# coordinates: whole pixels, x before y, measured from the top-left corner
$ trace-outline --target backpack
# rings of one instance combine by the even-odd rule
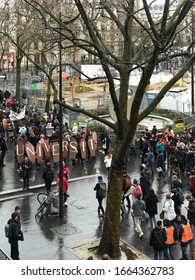
[[[152,244],[154,249],[156,250],[160,250],[160,251],[164,249],[165,245],[165,243],[166,237],[165,239],[166,233],[163,235],[163,230],[155,230],[153,234],[153,240]]]
[[[179,191],[177,193],[179,197],[179,201],[182,205],[184,202],[184,198],[183,194]]]
[[[11,222],[10,224],[6,224],[4,228],[5,232],[5,237],[10,238],[12,237]]]
[[[136,198],[138,194],[141,194],[142,196],[142,190],[140,186],[136,185],[134,188],[134,197]]]
[[[104,183],[99,183],[100,187],[98,193],[102,198],[105,198],[106,196],[106,184]]]

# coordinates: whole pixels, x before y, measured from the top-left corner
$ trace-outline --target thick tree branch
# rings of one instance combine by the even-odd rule
[[[188,60],[182,68],[182,69],[175,74],[172,79],[169,80],[169,82],[167,82],[165,86],[161,89],[159,93],[149,106],[139,115],[138,122],[139,122],[145,118],[149,113],[151,113],[158,104],[162,99],[164,96],[169,90],[179,79],[183,77],[183,76],[187,71],[193,64],[195,61],[195,53],[194,53],[191,58],[192,59]]]
[[[58,104],[65,108],[66,108],[74,112],[81,113],[104,124],[108,126],[115,131],[116,129],[116,124],[113,123],[105,119],[95,115],[95,114],[90,113],[90,112],[85,110],[81,108],[76,108],[65,103],[56,99],[55,99],[53,103],[56,104]]]

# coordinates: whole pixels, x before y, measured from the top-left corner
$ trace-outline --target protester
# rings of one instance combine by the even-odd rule
[[[141,171],[140,174],[141,176],[139,180],[140,181],[140,185],[142,192],[143,197],[142,198],[145,202],[146,200],[146,198],[150,187],[150,183],[144,173],[144,171]]]
[[[28,191],[29,187],[29,181],[31,176],[32,168],[32,162],[27,158],[29,157],[25,157],[23,161],[21,163],[22,174],[23,184],[23,189],[27,189]]]
[[[185,207],[187,211],[187,217],[192,228],[195,227],[195,197],[194,197],[191,195],[186,195],[186,198],[189,203],[187,207]]]
[[[63,181],[63,185],[62,187],[63,191],[64,205],[68,206],[67,205],[67,203],[66,203],[68,195],[67,193],[68,189],[68,181],[65,174],[63,172],[63,179],[62,177]],[[58,174],[58,178],[56,183],[58,187],[58,192],[60,192],[60,187],[61,181],[60,174]]]
[[[159,150],[159,152],[157,158],[157,168],[158,176],[157,180],[161,180],[162,177],[163,179],[163,181],[166,182],[165,173],[165,163],[164,156],[162,150]]]
[[[177,241],[177,232],[175,228],[173,227],[168,219],[164,219],[166,220],[163,220],[163,225],[164,223],[166,234],[166,238],[167,236],[165,243],[164,255],[166,260],[171,259],[171,260],[175,260],[176,258],[174,253],[175,243],[176,239]]]
[[[10,224],[10,238],[8,240],[10,244],[11,248],[11,258],[14,260],[19,260],[19,251],[18,242],[19,240],[22,241],[24,240],[23,236],[23,232],[20,230],[17,222],[18,218],[18,214],[17,212],[13,212],[11,216],[11,219],[8,220],[8,224]]]
[[[171,194],[169,193],[166,194],[166,199],[163,205],[163,207],[162,211],[164,211],[164,219],[168,219],[173,226],[175,225],[176,214],[175,211],[174,202],[171,198]]]
[[[186,218],[184,215],[180,215],[181,217],[181,223],[179,227],[179,237],[180,245],[182,253],[182,260],[189,260],[190,258],[188,252],[188,245],[192,243],[193,239],[193,233],[191,227]]]
[[[51,168],[51,164],[49,161],[46,166],[46,171],[45,169],[42,175],[42,177],[45,181],[45,186],[47,194],[48,194],[48,196],[51,191],[51,186],[54,179],[54,173],[52,169]]]
[[[104,160],[105,166],[108,172],[109,172],[110,166],[111,168],[112,157],[112,153],[108,151],[106,157],[105,155]]]
[[[149,245],[153,247],[154,255],[154,260],[164,260],[164,256],[165,242],[167,238],[165,230],[162,227],[162,221],[157,221],[157,225],[156,226],[152,231],[151,233]]]
[[[131,178],[128,174],[126,170],[124,170],[123,179],[123,192],[122,201],[123,205],[124,203],[125,198],[127,201],[127,205],[126,205],[130,210],[131,204],[130,200],[129,195],[126,195],[127,193],[130,189],[132,184],[131,182]],[[133,192],[132,193],[133,195]]]
[[[156,227],[156,219],[155,215],[158,214],[157,211],[157,206],[158,200],[157,196],[154,191],[155,190],[151,188],[150,190],[149,188],[148,194],[146,198],[146,212],[148,213],[149,217],[150,225],[150,229],[152,229]]]
[[[103,180],[103,177],[102,176],[98,176],[98,181],[95,187],[94,186],[94,191],[96,191],[96,198],[98,202],[98,215],[102,217],[104,217],[105,212],[104,209],[103,204],[102,206],[103,200],[105,197],[105,192],[102,191],[102,186],[105,190],[106,186],[106,184]]]
[[[7,146],[5,140],[1,135],[0,137],[0,149],[1,155],[2,167],[6,167],[6,165],[4,163],[4,158],[7,150]]]
[[[148,153],[146,153],[148,164],[150,169],[152,173],[152,176],[154,176],[154,162],[155,158],[154,154],[153,149],[154,148],[150,147],[147,149],[149,150]]]
[[[189,176],[190,181],[189,185],[190,183],[190,191],[193,197],[195,197],[195,170],[192,170],[191,173],[190,178]]]
[[[138,193],[135,200],[133,201],[132,206],[132,214],[134,218],[135,228],[135,229],[139,234],[140,239],[144,234],[142,228],[141,229],[141,224],[144,214],[144,212],[146,208],[145,202],[142,200],[141,195],[142,197],[141,193]]]

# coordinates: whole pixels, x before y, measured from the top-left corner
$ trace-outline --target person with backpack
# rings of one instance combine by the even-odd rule
[[[184,202],[184,197],[181,191],[179,190],[175,190],[175,188],[172,192],[172,194],[171,198],[174,202],[174,207],[176,215],[177,214],[181,214],[181,207]]]
[[[48,194],[48,196],[51,191],[51,186],[54,179],[54,173],[52,169],[51,168],[51,164],[49,161],[46,166],[46,171],[45,169],[42,175],[42,177],[45,181],[45,186],[47,194]]]
[[[105,212],[102,204],[103,200],[106,196],[106,184],[103,180],[103,177],[102,176],[98,176],[98,182],[94,188],[94,191],[96,191],[96,198],[98,202],[98,216],[104,217]],[[102,214],[100,214],[100,212],[101,210]]]
[[[11,249],[11,258],[14,260],[19,260],[19,251],[18,242],[19,240],[22,241],[24,240],[23,233],[20,229],[17,222],[18,218],[18,214],[17,212],[13,212],[11,216],[11,219],[8,220],[9,229],[9,233],[8,242],[10,243]]]
[[[153,247],[154,255],[154,260],[164,260],[164,256],[165,242],[167,239],[166,233],[164,229],[162,227],[163,225],[161,220],[157,221],[156,227],[153,229],[151,233],[149,245]]]
[[[141,186],[138,184],[138,180],[136,179],[134,179],[133,182],[134,189],[133,192],[134,198],[137,198],[137,195],[140,195],[142,198],[143,195]]]

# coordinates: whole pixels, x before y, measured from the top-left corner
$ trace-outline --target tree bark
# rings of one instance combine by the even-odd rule
[[[106,206],[106,212],[103,231],[100,243],[97,252],[98,255],[102,255],[106,253],[113,259],[120,259],[121,254],[119,245],[120,235],[120,211],[121,207],[122,189],[122,184],[123,170],[124,164],[119,163],[117,155],[118,150],[121,144],[120,142],[116,141],[115,146],[113,152],[113,156],[112,165],[109,173],[108,188]]]
[[[51,92],[50,94],[51,90],[51,85],[49,80],[48,78],[47,86],[46,101],[45,108],[45,112],[49,115],[50,106],[50,102]]]
[[[16,99],[20,104],[20,91],[21,75],[21,64],[22,58],[18,57],[16,59]]]

